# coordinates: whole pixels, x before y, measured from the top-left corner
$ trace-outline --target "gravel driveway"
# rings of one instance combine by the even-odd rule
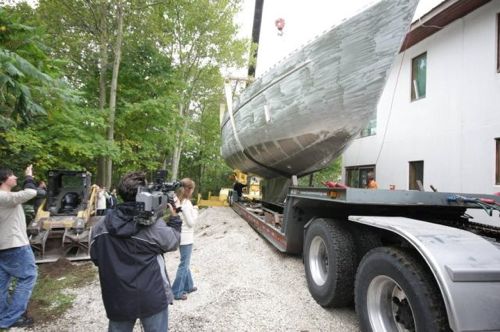
[[[260,236],[230,208],[209,208],[200,211],[200,217],[196,230],[191,266],[194,281],[199,291],[189,294],[187,301],[175,301],[174,305],[169,307],[169,323],[170,331],[335,331],[360,331],[353,308],[341,309],[324,309],[315,302],[308,292],[301,257],[282,254]],[[107,320],[101,299],[99,283],[98,280],[89,286],[71,291],[78,295],[73,307],[61,318],[45,326],[35,325],[35,331],[107,331]],[[173,282],[179,258],[178,251],[166,255],[169,276]],[[133,331],[142,331],[138,323]],[[23,329],[11,329],[11,331],[23,331]]]

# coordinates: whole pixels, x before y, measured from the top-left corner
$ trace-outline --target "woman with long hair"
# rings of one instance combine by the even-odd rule
[[[182,210],[180,214],[183,223],[179,248],[180,252],[180,263],[178,267],[175,280],[172,287],[175,299],[180,300],[187,300],[187,294],[196,291],[197,287],[194,286],[190,267],[190,262],[194,238],[194,227],[197,221],[198,215],[197,209],[192,204],[191,199],[195,188],[195,184],[193,180],[189,178],[185,178],[180,181],[182,185],[177,191],[177,196],[181,204]]]

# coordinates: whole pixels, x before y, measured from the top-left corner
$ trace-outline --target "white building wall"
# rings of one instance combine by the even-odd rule
[[[380,189],[388,189],[391,184],[398,189],[409,189],[409,161],[424,160],[424,188],[429,191],[431,184],[440,191],[478,193],[491,193],[500,191],[500,186],[495,185],[495,138],[500,138],[500,75],[496,71],[497,42],[496,14],[500,12],[500,1],[493,1],[488,4],[452,23],[433,35],[400,54],[392,69],[377,110],[377,135],[356,139],[343,155],[344,180],[346,167],[376,164],[377,181]],[[411,59],[427,51],[427,86],[425,98],[411,102]]]

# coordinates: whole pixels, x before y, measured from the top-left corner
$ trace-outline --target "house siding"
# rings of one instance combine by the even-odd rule
[[[500,186],[495,184],[495,138],[500,137],[500,75],[497,71],[497,15],[500,11],[500,1],[493,1],[444,27],[439,31],[399,55],[394,64],[378,106],[376,135],[355,139],[343,155],[343,179],[345,179],[345,168],[360,165],[376,164],[377,181],[380,189],[389,189],[389,185],[395,185],[396,189],[408,189],[409,175],[409,161],[424,160],[424,189],[429,190],[431,184],[442,192],[492,193],[500,191]],[[427,51],[427,93],[425,98],[411,102],[410,88],[412,59]]]

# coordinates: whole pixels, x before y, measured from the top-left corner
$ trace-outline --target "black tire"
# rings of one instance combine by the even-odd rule
[[[373,230],[375,229],[368,228],[363,225],[359,224],[351,224],[351,232],[355,244],[356,260],[356,266],[358,266],[363,257],[371,250],[375,248],[383,246],[382,242],[379,235]]]
[[[362,331],[369,332],[376,332],[406,330],[418,332],[450,331],[447,320],[445,306],[436,283],[431,273],[424,264],[411,253],[398,248],[380,247],[372,250],[365,255],[358,268],[355,284],[355,301],[356,311],[359,318]]]
[[[350,232],[337,221],[326,219],[315,219],[306,230],[304,245],[304,260],[306,277],[309,290],[316,302],[325,307],[341,307],[349,305],[353,302],[354,283],[355,263],[356,257],[353,240]]]

